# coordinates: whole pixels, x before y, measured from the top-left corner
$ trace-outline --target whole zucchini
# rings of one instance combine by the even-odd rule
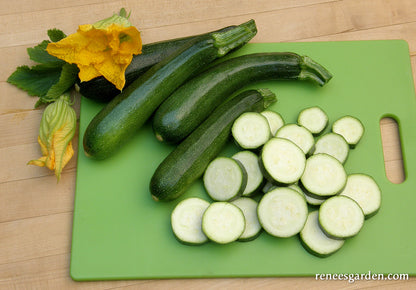
[[[134,135],[153,113],[156,109],[170,94],[193,74],[219,57],[223,56],[231,50],[249,41],[256,34],[256,26],[253,20],[247,22],[225,32],[213,33],[190,40],[183,47],[167,58],[157,64],[136,80],[111,101],[95,116],[86,129],[83,140],[83,145],[86,155],[98,159],[103,159],[109,157],[124,143]]]
[[[194,131],[169,154],[158,167],[152,177],[150,183],[150,191],[154,200],[171,200],[178,197],[185,192],[190,185],[197,179],[202,176],[210,161],[217,156],[229,139],[232,125],[235,119],[243,113],[249,111],[261,112],[271,104],[276,101],[276,96],[270,91],[266,89],[244,91],[223,103]]]
[[[216,31],[211,32],[204,34],[174,39],[143,45],[141,54],[134,55],[132,61],[125,71],[125,80],[126,78],[125,88],[129,85],[136,79],[151,67],[172,54],[187,42],[192,39],[204,35],[215,32],[221,32],[229,30],[237,26],[228,26]],[[107,103],[121,92],[110,82],[101,76],[85,82],[78,81],[77,84],[80,94],[87,98],[100,102]]]
[[[309,80],[322,86],[328,82],[332,76],[326,69],[308,57],[289,52],[281,53],[255,53],[229,59],[210,68],[189,81],[180,87],[157,109],[153,119],[153,129],[158,140],[176,144],[188,135],[227,97],[233,92],[252,82],[277,79],[286,79]]]

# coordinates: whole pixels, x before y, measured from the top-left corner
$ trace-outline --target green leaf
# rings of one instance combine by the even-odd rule
[[[47,63],[56,62],[58,66],[59,65],[63,65],[65,63],[64,61],[59,59],[54,56],[50,55],[46,50],[47,45],[51,42],[49,41],[45,40],[38,45],[32,48],[28,48],[27,51],[30,58],[32,60],[39,63]]]
[[[53,29],[49,29],[47,33],[49,37],[52,42],[57,42],[61,40],[66,37],[65,33],[64,33],[60,30],[55,28]]]
[[[126,8],[121,8],[119,12],[119,14],[121,17],[125,17],[126,18],[127,13],[125,9]]]
[[[62,67],[62,68],[58,82],[51,86],[47,93],[45,97],[41,98],[45,101],[54,101],[57,99],[64,93],[74,85],[77,79],[77,76],[79,71],[77,66],[73,64],[65,63]]]
[[[34,107],[35,109],[45,104],[50,103],[48,102],[44,102],[40,97],[37,102],[36,102]]]
[[[9,77],[7,81],[21,89],[26,91],[30,95],[40,97],[35,106],[37,107],[43,104],[55,101],[57,99],[74,85],[77,79],[78,69],[76,65],[72,65],[49,54],[46,49],[49,43],[58,41],[66,37],[66,36],[61,30],[55,29],[48,30],[48,35],[51,41],[45,40],[36,46],[27,50],[30,59],[40,64],[31,67],[25,66],[18,67],[14,73]]]
[[[127,12],[125,8],[121,8],[119,14],[119,16],[129,19],[129,18],[131,14],[131,10],[128,15]]]
[[[47,40],[42,41],[41,43],[36,46],[32,48],[28,48],[27,51],[30,58],[32,60],[39,63],[43,63],[56,62],[60,63],[62,66],[65,62],[49,54],[46,49],[48,44],[52,41],[53,42],[56,42],[66,37],[66,36],[62,31],[55,28],[56,29],[51,29],[47,32],[49,37],[51,41]]]
[[[27,92],[29,95],[34,96],[42,97],[46,95],[51,86],[58,82],[61,71],[61,66],[56,66],[45,64],[41,64],[29,68],[28,66],[22,66],[18,67],[14,73],[7,79],[7,83],[8,82]]]
[[[59,41],[67,36],[60,30],[55,28],[47,31],[50,40],[43,41],[35,47],[26,49],[31,60],[32,60],[40,64],[31,67],[27,66],[19,66],[14,73],[9,77],[7,81],[21,89],[26,91],[30,95],[40,97],[36,104],[35,108],[41,105],[55,101],[64,93],[72,87],[77,80],[77,75],[79,71],[76,65],[72,65],[49,54],[46,49],[49,43]]]

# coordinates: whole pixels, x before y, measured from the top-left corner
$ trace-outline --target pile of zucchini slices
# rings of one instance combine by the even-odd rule
[[[278,238],[285,238],[298,235],[302,244],[307,251],[319,257],[326,257],[334,253],[344,245],[345,240],[356,236],[362,228],[366,219],[374,215],[379,210],[381,202],[381,191],[375,180],[369,175],[361,173],[347,174],[344,165],[351,150],[358,144],[364,133],[364,125],[354,116],[345,116],[332,123],[331,131],[323,133],[329,124],[328,115],[318,106],[305,108],[300,112],[296,123],[286,124],[280,114],[270,110],[244,113],[237,118],[232,127],[232,136],[241,150],[230,157],[219,156],[210,162],[203,176],[203,184],[210,201],[197,197],[189,197],[178,203],[171,215],[171,224],[174,235],[181,242],[188,244],[200,244],[210,241],[223,244],[239,241],[250,241],[256,238],[263,232]]]

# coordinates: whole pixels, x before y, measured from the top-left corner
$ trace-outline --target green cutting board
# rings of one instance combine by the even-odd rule
[[[249,44],[230,56],[256,52],[291,51],[309,56],[323,65],[333,73],[334,77],[325,87],[315,86],[308,82],[294,81],[271,81],[252,84],[246,88],[269,88],[277,94],[279,100],[270,108],[281,114],[287,123],[295,122],[299,110],[316,104],[326,111],[331,123],[340,117],[349,114],[358,117],[366,127],[365,135],[357,147],[351,152],[346,164],[347,173],[366,173],[372,175],[382,189],[382,206],[378,214],[366,221],[359,235],[346,241],[342,249],[330,257],[318,258],[305,251],[297,236],[289,238],[275,238],[264,232],[256,240],[249,242],[236,242],[225,245],[210,243],[199,246],[187,246],[180,243],[174,238],[170,226],[170,213],[177,203],[184,198],[196,196],[209,200],[200,181],[196,182],[182,198],[171,202],[159,203],[152,200],[148,188],[150,179],[155,169],[173,147],[158,142],[152,133],[151,124],[147,123],[115,156],[103,161],[90,160],[83,154],[82,137],[88,123],[102,106],[83,97],[81,105],[79,149],[73,227],[70,273],[74,280],[233,277],[298,276],[314,276],[319,273],[399,273],[416,274],[416,114],[415,93],[407,43],[400,40],[383,41],[318,42],[312,43],[265,43]],[[402,184],[393,184],[386,178],[379,122],[385,116],[393,117],[399,124],[406,178]],[[220,155],[229,156],[238,149],[231,142]]]

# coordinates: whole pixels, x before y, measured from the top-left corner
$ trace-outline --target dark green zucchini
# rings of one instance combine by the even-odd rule
[[[152,177],[150,183],[150,191],[154,200],[171,200],[176,198],[183,194],[193,182],[202,176],[210,161],[214,159],[219,153],[227,142],[231,133],[231,128],[234,120],[244,112],[252,111],[261,112],[271,104],[276,101],[276,97],[270,90],[265,89],[261,90],[251,90],[243,92],[223,103],[194,131],[170,153],[158,167]]]
[[[134,55],[132,61],[125,71],[125,80],[126,78],[125,88],[129,85],[136,79],[151,67],[170,55],[172,54],[188,41],[194,38],[211,33],[217,32],[227,31],[237,26],[228,26],[216,31],[203,34],[157,42],[143,45],[141,54]],[[86,82],[81,82],[78,80],[77,84],[80,94],[87,98],[100,102],[106,103],[122,92],[115,87],[116,86],[101,76]]]
[[[300,56],[294,53],[255,53],[229,59],[210,68],[189,81],[176,90],[157,110],[153,119],[153,127],[156,137],[161,141],[172,143],[177,143],[188,135],[227,97],[233,92],[252,82],[267,80],[285,79],[309,80],[322,86],[328,82],[332,76],[326,69],[306,56]]]
[[[120,148],[124,143],[134,135],[153,113],[156,109],[172,92],[189,78],[192,74],[206,66],[218,58],[226,54],[231,50],[249,41],[256,34],[256,26],[253,19],[232,29],[224,32],[214,33],[190,40],[183,47],[167,58],[157,64],[136,80],[121,93],[106,105],[92,120],[85,131],[83,142],[85,155],[98,159],[107,158]]]

